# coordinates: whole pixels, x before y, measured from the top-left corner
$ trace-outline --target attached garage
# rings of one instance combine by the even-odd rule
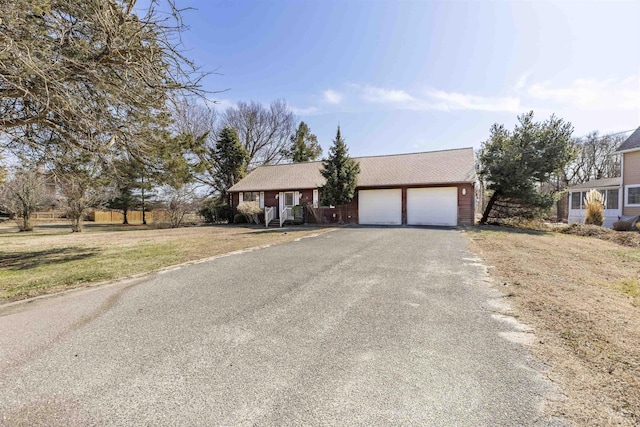
[[[407,225],[413,225],[457,226],[458,206],[457,187],[433,187],[431,188],[407,188]]]
[[[274,217],[287,220],[290,215],[284,210],[300,205],[314,208],[306,209],[305,221],[320,223],[334,223],[341,219],[346,222],[373,225],[419,225],[452,226],[474,224],[475,203],[474,186],[476,180],[475,159],[473,148],[463,148],[428,152],[359,157],[353,159],[360,165],[355,196],[350,202],[340,206],[331,206],[328,200],[319,197],[326,182],[322,172],[324,162],[304,162],[275,165],[266,165],[258,167],[229,189],[232,207],[236,212],[239,204],[249,200],[259,200],[261,206],[269,213],[267,223]]]
[[[397,189],[363,190],[358,191],[358,215],[360,224],[377,225],[402,225],[402,189]]]

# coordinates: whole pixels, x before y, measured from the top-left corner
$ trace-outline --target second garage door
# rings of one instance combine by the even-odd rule
[[[373,225],[398,225],[402,224],[402,193],[401,189],[386,189],[382,190],[360,190],[358,193],[358,209],[359,223]]]
[[[457,187],[439,187],[437,188],[411,188],[407,190],[407,223],[410,225],[424,225],[457,226]]]

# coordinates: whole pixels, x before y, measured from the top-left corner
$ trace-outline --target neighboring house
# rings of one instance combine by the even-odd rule
[[[451,226],[474,223],[474,186],[476,179],[474,154],[472,148],[452,150],[354,158],[361,166],[355,198],[346,206],[347,216],[342,219],[348,222],[375,225],[428,225]],[[321,196],[320,192],[325,180],[321,174],[322,162],[312,162],[262,166],[257,168],[230,189],[234,211],[243,201],[258,201],[260,205],[278,218],[286,220],[291,218],[291,208],[296,205],[310,203],[315,207],[319,206]]]
[[[616,177],[589,181],[569,188],[569,206],[568,223],[584,223],[586,211],[585,204],[586,193],[593,189],[601,191],[605,199],[605,220],[603,226],[612,228],[614,222],[618,221],[622,214],[621,191],[620,183],[622,178]]]
[[[640,127],[630,135],[630,136],[616,151],[622,155],[621,165],[622,175],[622,187],[624,198],[622,216],[627,217],[636,216],[640,215]]]
[[[640,126],[615,151],[621,155],[621,177],[591,181],[570,188],[570,201],[569,222],[584,222],[584,197],[590,189],[597,189],[602,191],[605,196],[605,226],[609,227],[620,218],[627,218],[640,215]]]

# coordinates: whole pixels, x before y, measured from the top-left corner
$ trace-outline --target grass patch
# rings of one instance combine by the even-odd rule
[[[633,303],[636,307],[640,307],[640,280],[637,278],[630,278],[628,279],[620,280],[613,283],[607,285],[607,287],[633,299]]]
[[[552,414],[567,418],[575,425],[609,425],[632,426],[640,425],[640,282],[640,251],[634,242],[640,234],[632,232],[617,232],[593,226],[568,227],[569,233],[523,232],[503,227],[478,227],[478,231],[469,228],[467,235],[472,249],[480,254],[494,268],[489,271],[506,294],[523,321],[533,326],[539,339],[532,349],[537,357],[549,368],[548,375],[568,398],[560,401],[549,402],[547,408]]]
[[[320,230],[311,228],[289,230],[265,229],[230,226],[197,227],[161,230],[142,227],[105,226],[87,227],[85,232],[72,234],[67,227],[61,227],[57,224],[49,227],[39,227],[35,233],[19,233],[3,224],[0,230],[0,301],[10,301],[58,291],[91,283],[116,279],[156,270],[173,265],[252,247],[284,242],[315,233]]]

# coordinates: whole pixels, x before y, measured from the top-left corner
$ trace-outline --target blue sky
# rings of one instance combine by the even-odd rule
[[[338,124],[353,156],[425,151],[472,146],[478,148],[487,137],[494,121],[512,127],[517,115],[532,109],[541,120],[553,113],[573,123],[577,137],[594,130],[606,133],[633,129],[640,125],[640,1],[557,1],[467,1],[261,0],[192,0],[179,3],[198,9],[185,12],[184,19],[191,29],[182,36],[189,55],[204,69],[220,73],[206,78],[205,87],[212,91],[229,89],[213,96],[220,110],[236,102],[254,100],[267,104],[278,97],[286,100],[301,120],[305,120],[325,150],[330,146]]]

